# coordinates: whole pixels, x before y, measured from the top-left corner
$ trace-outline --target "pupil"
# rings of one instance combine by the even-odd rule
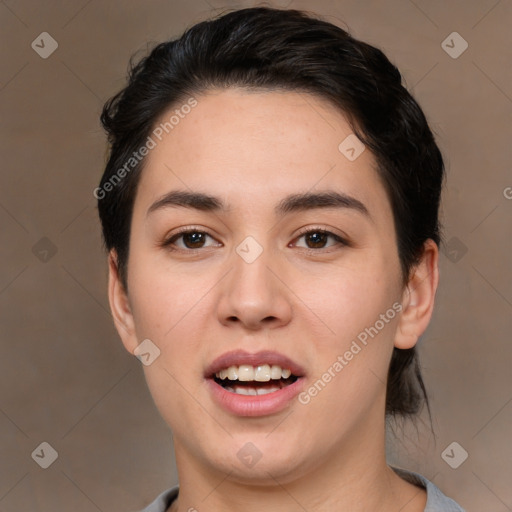
[[[321,246],[325,244],[325,239],[326,233],[316,232],[314,233],[309,235],[309,239],[315,247]]]
[[[199,247],[203,241],[204,244],[204,234],[199,232],[193,232],[191,233],[186,233],[184,236],[185,245],[189,246],[190,245],[195,245],[199,244]]]

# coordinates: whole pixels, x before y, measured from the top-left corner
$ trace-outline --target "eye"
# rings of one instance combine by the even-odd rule
[[[305,245],[300,245],[296,244],[297,246],[304,247],[308,249],[324,249],[336,245],[349,245],[344,239],[337,235],[325,229],[315,228],[316,229],[311,229],[302,233],[296,240],[305,239]],[[330,238],[334,243],[327,245]]]
[[[195,229],[188,228],[174,234],[165,241],[162,245],[173,250],[190,250],[199,249],[222,244],[214,244],[206,245],[207,239],[215,240],[208,233]]]
[[[223,246],[218,242],[210,235],[206,232],[193,228],[185,228],[173,234],[162,243],[162,246],[171,250],[190,252],[208,247]],[[338,245],[347,246],[348,242],[338,235],[322,228],[315,228],[302,232],[295,240],[295,246],[315,251]],[[296,243],[303,238],[305,240],[303,245]],[[209,239],[211,243],[207,243]]]

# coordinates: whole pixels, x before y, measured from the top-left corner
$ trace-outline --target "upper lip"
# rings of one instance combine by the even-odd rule
[[[235,350],[223,354],[215,359],[206,369],[205,374],[206,378],[212,378],[217,373],[232,366],[239,366],[244,365],[259,366],[264,364],[273,365],[277,365],[284,369],[289,369],[293,375],[300,377],[304,375],[304,370],[300,365],[286,356],[273,351],[260,351],[256,353],[251,353],[241,350]]]

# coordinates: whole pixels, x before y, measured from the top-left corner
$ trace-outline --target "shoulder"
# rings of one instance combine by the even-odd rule
[[[166,512],[168,508],[178,495],[179,487],[175,486],[163,492],[152,502],[140,512]]]
[[[445,496],[438,487],[420,474],[394,467],[391,468],[401,477],[407,481],[425,488],[427,495],[427,502],[424,512],[465,512],[465,510],[453,500]]]

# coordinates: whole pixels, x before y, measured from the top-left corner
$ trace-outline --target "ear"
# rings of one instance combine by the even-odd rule
[[[108,293],[110,306],[116,329],[127,351],[133,355],[134,350],[138,345],[134,321],[127,293],[120,279],[118,268],[118,261],[116,252],[111,249],[108,259],[109,272],[108,287]]]
[[[402,310],[395,338],[395,347],[401,349],[408,349],[415,346],[420,336],[424,333],[431,319],[434,305],[434,301],[439,279],[438,263],[439,255],[438,245],[430,239],[424,243],[424,251],[420,261],[414,268],[408,283],[402,295]]]

